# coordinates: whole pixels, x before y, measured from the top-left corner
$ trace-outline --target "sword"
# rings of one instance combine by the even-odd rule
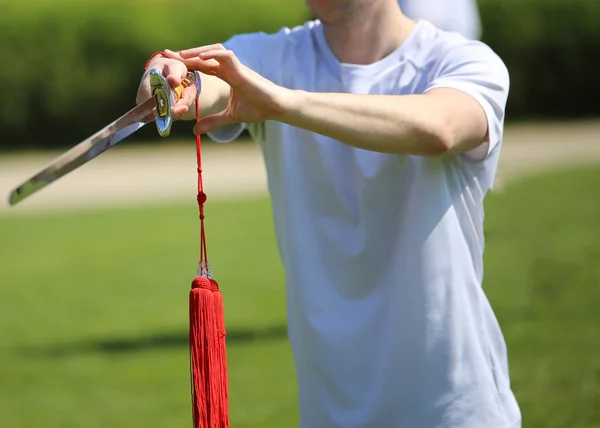
[[[201,88],[200,76],[198,72],[190,72],[179,87],[172,89],[160,71],[152,68],[149,73],[152,96],[116,120],[76,145],[54,160],[44,168],[12,191],[9,196],[9,205],[15,205],[50,184],[105,152],[150,122],[155,121],[159,135],[165,137],[169,136],[173,121],[171,108],[181,97],[185,88],[195,85],[199,96]]]

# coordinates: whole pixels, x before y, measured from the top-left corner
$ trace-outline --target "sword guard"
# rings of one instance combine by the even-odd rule
[[[189,72],[187,76],[178,87],[172,89],[167,81],[160,71],[153,69],[149,72],[150,78],[151,93],[155,100],[156,106],[156,116],[155,120],[158,132],[161,137],[165,137],[169,136],[173,121],[172,114],[172,107],[181,97],[185,88],[194,85],[197,87],[197,96],[199,96],[201,82],[199,73],[197,71]]]

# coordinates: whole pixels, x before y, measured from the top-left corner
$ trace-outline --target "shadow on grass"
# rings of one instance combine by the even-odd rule
[[[103,354],[116,355],[150,351],[180,348],[187,348],[189,341],[187,331],[151,335],[143,337],[99,339],[51,346],[21,348],[21,355],[32,358],[59,358],[90,354]],[[227,346],[245,346],[260,343],[277,341],[287,338],[287,330],[285,325],[276,325],[261,328],[249,329],[229,329],[227,333]]]

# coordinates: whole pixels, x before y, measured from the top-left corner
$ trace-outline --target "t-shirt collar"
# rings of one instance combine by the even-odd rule
[[[323,26],[321,22],[317,20],[317,24],[315,30],[317,41],[319,48],[325,56],[328,63],[333,66],[336,70],[345,69],[352,69],[355,71],[363,71],[366,73],[376,73],[402,61],[407,54],[414,53],[414,49],[418,46],[419,33],[422,31],[422,27],[426,26],[426,22],[421,20],[417,21],[416,25],[408,36],[398,48],[388,55],[380,60],[370,64],[356,64],[342,63],[335,55],[331,49],[324,35]]]

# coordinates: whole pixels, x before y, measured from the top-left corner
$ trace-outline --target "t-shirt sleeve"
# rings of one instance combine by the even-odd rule
[[[450,50],[443,60],[436,76],[428,86],[424,92],[437,88],[451,88],[462,91],[471,96],[481,105],[487,118],[488,126],[488,139],[480,146],[466,153],[469,158],[476,161],[484,160],[499,144],[502,140],[506,104],[508,96],[510,82],[508,70],[501,59],[486,45],[476,40]]]
[[[265,55],[273,54],[281,50],[285,35],[289,32],[289,28],[282,28],[279,32],[271,34],[263,32],[259,32],[235,35],[222,44],[227,49],[233,51],[241,63],[261,75],[268,78],[270,70],[266,70]],[[214,141],[224,143],[234,141],[248,127],[247,124],[235,124],[233,125],[223,126],[208,133],[209,137]]]

